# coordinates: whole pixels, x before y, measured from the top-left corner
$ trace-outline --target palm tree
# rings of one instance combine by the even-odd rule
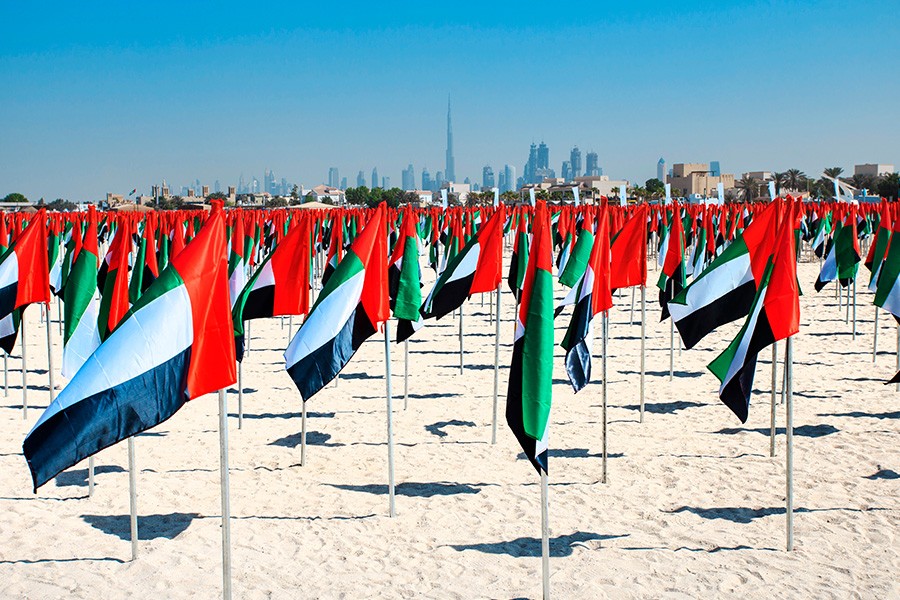
[[[773,180],[775,185],[776,191],[776,195],[781,195],[782,188],[786,186],[787,181],[788,177],[786,172],[773,172]]]
[[[832,167],[824,169],[824,174],[829,177],[836,179],[843,173],[843,168],[839,167]]]
[[[785,183],[787,188],[793,191],[800,191],[803,186],[805,186],[806,180],[806,175],[798,169],[793,168],[787,170],[784,174],[786,178]]]
[[[745,200],[751,203],[756,196],[759,183],[758,181],[747,174],[744,174],[742,178],[736,182],[735,186],[744,192]]]

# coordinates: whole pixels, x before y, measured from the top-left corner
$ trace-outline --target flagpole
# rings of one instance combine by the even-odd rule
[[[494,356],[495,360],[494,371],[494,389],[493,408],[491,445],[496,443],[498,409],[499,387],[499,352],[500,330],[500,293],[502,284],[498,284],[496,294],[495,309],[496,313],[495,326],[495,349]]]
[[[852,339],[856,340],[857,331],[856,324],[857,321],[856,316],[857,299],[856,296],[856,278],[854,277],[852,284],[852,297],[853,301],[852,310]]]
[[[288,334],[287,339],[289,344],[292,337],[292,321],[293,315],[289,315],[288,324]]]
[[[629,325],[633,325],[634,315],[635,299],[636,291],[634,287],[632,287],[631,306],[630,310]]]
[[[55,399],[54,377],[54,370],[51,340],[51,328],[52,330],[50,315],[51,306],[49,302],[46,305],[46,311],[47,317],[45,321],[46,329],[47,348],[48,358],[49,397],[51,403]]]
[[[873,346],[872,357],[873,363],[876,362],[877,351],[878,333],[878,317],[879,313],[878,311],[878,307],[876,304],[875,309],[874,323],[873,342]]]
[[[408,406],[408,389],[409,367],[409,355],[408,338],[404,342],[404,410],[407,410]]]
[[[898,323],[897,330],[897,356],[896,358],[897,370],[900,371],[900,323]],[[896,385],[896,390],[900,392],[900,381]]]
[[[28,403],[27,402],[27,392],[28,388],[27,383],[27,349],[26,326],[25,309],[21,311],[21,329],[22,365],[22,381],[23,403],[23,419],[27,420]],[[898,344],[900,344],[900,333],[898,333]]]
[[[642,424],[645,410],[645,342],[646,338],[645,323],[646,319],[645,290],[645,285],[641,285],[641,346],[640,369],[640,415],[639,419]]]
[[[672,381],[674,374],[674,318],[670,315],[669,319],[670,321],[670,373],[669,380]]]
[[[464,302],[459,308],[459,353],[460,374],[463,374],[464,370],[463,343],[463,332]]]
[[[242,372],[242,361],[238,361],[237,365],[238,383],[238,430],[242,429],[243,417],[243,395]]]
[[[4,396],[8,397],[9,386],[8,383],[8,354],[4,352],[3,358],[4,376]]]
[[[776,411],[777,379],[777,342],[772,343],[772,362],[771,385],[771,400],[770,423],[770,457],[774,457],[776,448]]]
[[[602,372],[602,474],[601,483],[607,483],[607,461],[608,455],[607,432],[607,410],[608,388],[607,365],[608,318],[608,310],[603,312],[602,317],[602,344],[601,348],[602,354],[601,358]]]
[[[306,400],[302,400],[301,419],[301,457],[300,462],[301,466],[306,466],[306,462],[305,457],[306,457],[307,435],[307,413]]]
[[[388,476],[389,516],[392,518],[396,516],[395,503],[394,466],[394,451],[392,409],[391,363],[390,358],[390,334],[389,319],[384,322],[384,341],[385,345],[386,385],[387,421],[388,455]]]
[[[137,504],[136,471],[134,436],[130,436],[127,443],[128,449],[129,489],[130,519],[131,546],[132,552],[132,561],[136,560],[138,555],[138,537]]]
[[[548,477],[546,472],[541,469],[541,506],[542,528],[542,577],[543,599],[548,600],[550,596],[549,565],[549,524]]]
[[[61,300],[61,296],[57,296],[58,319],[59,335],[62,336],[63,334],[63,309]]]
[[[845,324],[849,323],[851,307],[851,286],[848,284],[846,294],[846,303],[845,320]]]
[[[785,370],[787,374],[786,399],[786,547],[787,551],[793,551],[793,428],[792,405],[792,337],[788,337],[786,341],[785,356]]]
[[[221,516],[222,522],[223,596],[224,600],[230,600],[232,595],[231,568],[230,493],[230,487],[228,455],[227,397],[224,388],[218,391],[219,407],[220,461],[220,479],[222,512]]]
[[[95,473],[94,464],[94,459],[93,455],[88,458],[88,498],[92,497],[94,490],[94,471]]]

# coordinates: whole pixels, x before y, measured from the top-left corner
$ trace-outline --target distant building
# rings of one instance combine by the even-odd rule
[[[482,180],[482,187],[485,189],[489,189],[495,187],[495,179],[493,170],[491,166],[487,165],[483,167]]]
[[[562,179],[569,181],[573,179],[574,173],[570,161],[563,161],[562,165],[561,172]]]
[[[375,188],[378,187],[379,183],[379,179],[377,169],[378,168],[374,167],[373,168],[371,176],[371,188]]]
[[[220,184],[219,180],[215,180],[214,185],[214,192],[218,193],[221,191]]]
[[[710,174],[715,177],[721,177],[721,170],[719,161],[711,161],[709,165]]]
[[[343,200],[343,194],[341,190],[332,186],[319,185],[311,189],[308,193],[313,195],[315,201],[321,202],[328,200],[335,204],[341,204]]]
[[[390,189],[390,183],[391,181],[389,176],[385,176],[383,177],[382,178],[382,183],[381,185],[382,189]]]
[[[757,171],[753,172],[748,172],[741,175],[744,177],[748,177],[755,180],[762,182],[766,182],[770,181],[774,179],[772,172],[764,171]]]
[[[660,182],[666,183],[666,164],[665,159],[661,157],[657,164],[656,177]]]
[[[602,170],[599,165],[598,153],[592,151],[586,154],[585,176],[595,177],[602,175]]]
[[[584,190],[597,190],[596,194],[607,197],[618,195],[619,189],[623,186],[628,187],[630,183],[626,180],[612,180],[607,176],[583,176],[574,178],[574,183],[577,183],[580,188]]]
[[[366,183],[364,173],[361,169],[358,173],[356,180],[356,186],[359,187],[365,187]]]
[[[340,180],[338,167],[330,167],[328,175],[328,186],[332,188],[339,188]]]
[[[421,186],[423,190],[434,191],[435,186],[430,174],[427,168],[423,168],[421,176]]]
[[[537,168],[537,146],[533,143],[530,145],[529,156],[524,168],[523,175],[526,183],[536,183],[534,173]]]
[[[715,195],[719,183],[723,184],[724,189],[734,189],[734,174],[726,174],[714,175],[709,163],[677,163],[673,165],[672,174],[669,180],[675,195],[677,189],[678,195],[690,196],[696,194],[709,197]]]
[[[437,186],[438,187],[439,187],[444,183],[447,181],[445,177],[443,172],[439,171],[437,171],[435,177],[435,182]]]
[[[401,184],[402,182],[402,189],[408,191],[414,190],[416,188],[415,181],[415,174],[414,169],[412,164],[410,163],[406,169],[402,171]]]
[[[537,169],[549,169],[550,162],[549,161],[549,149],[547,145],[542,141],[538,147],[537,154]]]
[[[890,174],[895,172],[895,166],[891,164],[863,164],[854,166],[854,175],[869,176],[873,176],[877,177],[886,174]]]
[[[347,177],[342,177],[340,187],[341,190],[346,190],[348,186],[347,187],[348,182]]]
[[[465,203],[466,200],[471,192],[470,184],[451,182],[446,182],[440,187],[448,189],[448,193],[456,195],[461,203]]]
[[[209,186],[208,185],[205,185],[201,186],[201,196],[205,198],[209,196],[210,194]]]
[[[516,168],[507,164],[504,168],[504,185],[501,189],[500,192],[513,191],[518,188],[518,181],[516,175]]]
[[[570,161],[571,177],[568,179],[572,179],[575,177],[580,177],[582,174],[582,154],[580,149],[576,146],[570,151]]]

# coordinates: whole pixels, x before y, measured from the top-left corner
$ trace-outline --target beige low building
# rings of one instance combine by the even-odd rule
[[[882,175],[894,173],[895,171],[895,166],[891,164],[863,164],[854,166],[854,175],[869,176],[873,176],[877,177]]]
[[[735,188],[735,178],[733,174],[722,173],[718,177],[711,174],[710,165],[706,163],[678,163],[673,165],[672,176],[668,178],[674,195],[683,196],[699,195],[704,196],[716,196],[718,183],[722,183],[725,190]]]

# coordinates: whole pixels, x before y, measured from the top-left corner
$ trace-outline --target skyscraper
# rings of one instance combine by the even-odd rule
[[[347,189],[348,185],[347,177],[343,177],[341,180],[340,190],[341,189],[343,190]]]
[[[377,169],[377,167],[373,167],[372,173],[371,176],[371,188],[375,188],[378,187],[379,183],[379,179]]]
[[[495,187],[495,181],[493,169],[490,165],[483,166],[483,175],[482,188],[489,189]]]
[[[568,179],[582,176],[582,154],[580,149],[576,146],[570,151],[570,161],[571,177],[567,178]]]
[[[275,195],[275,179],[274,172],[267,169],[264,174],[264,187],[262,191]]]
[[[414,169],[412,164],[410,163],[406,169],[402,173],[402,188],[407,191],[415,189],[415,174]]]
[[[438,189],[445,181],[447,181],[442,171],[437,171],[435,177],[435,185]]]
[[[561,175],[564,180],[569,181],[573,180],[573,170],[571,166],[571,161],[563,161],[561,169]]]
[[[340,181],[339,175],[339,171],[337,167],[330,167],[328,175],[328,186],[334,188],[338,188]]]
[[[538,147],[537,152],[537,169],[549,169],[549,149],[547,145],[542,141]]]
[[[709,166],[710,176],[715,177],[721,177],[721,170],[719,161],[710,161]]]
[[[430,173],[427,168],[423,168],[421,176],[421,189],[428,191],[433,191],[434,187],[434,183],[431,177]]]
[[[358,173],[356,180],[356,186],[359,187],[365,187],[366,183],[364,173],[361,169]]]
[[[382,179],[382,183],[381,185],[382,189],[390,189],[390,177],[388,176],[383,176]]]
[[[448,94],[447,130],[446,168],[445,173],[446,180],[451,182],[455,181],[455,161],[453,153],[453,142],[451,120],[450,98]]]
[[[505,173],[503,170],[499,170],[497,180],[498,178],[497,186],[500,192],[502,193],[508,190],[508,185],[507,187]]]
[[[523,175],[526,183],[534,183],[535,178],[534,174],[537,168],[537,146],[532,142],[529,152],[529,157],[524,168],[524,172]],[[508,185],[514,185],[511,181],[507,178]]]
[[[657,173],[656,178],[660,181],[664,183],[666,182],[666,164],[665,159],[661,157],[657,164]]]
[[[597,152],[588,152],[586,156],[585,175],[593,177],[600,176],[601,172],[599,165],[599,160]]]
[[[515,167],[507,164],[504,168],[504,177],[505,189],[502,189],[501,192],[508,191],[517,191],[517,184],[516,171]]]

